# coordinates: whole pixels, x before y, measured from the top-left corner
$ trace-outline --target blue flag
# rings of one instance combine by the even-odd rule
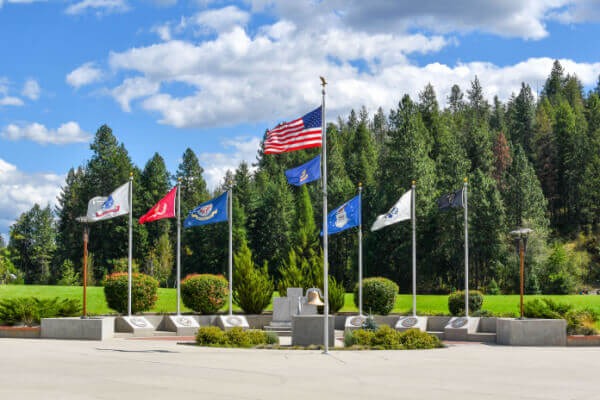
[[[285,174],[289,184],[293,185],[298,186],[317,180],[321,178],[321,155],[319,154],[316,158],[302,165],[292,169],[285,171]]]
[[[228,191],[220,195],[220,196],[201,204],[191,211],[190,212],[184,223],[184,228],[227,221],[228,220],[227,205]]]
[[[361,195],[359,195],[350,200],[328,214],[327,224],[328,228],[328,234],[334,234],[359,225],[361,224]],[[323,232],[321,232],[321,236],[323,236]]]

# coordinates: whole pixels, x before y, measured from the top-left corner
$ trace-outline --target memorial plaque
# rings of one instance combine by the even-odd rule
[[[224,330],[228,330],[235,327],[240,327],[244,329],[248,329],[249,325],[247,320],[245,316],[241,315],[234,315],[232,316],[229,315],[225,316],[218,316],[217,323],[220,328]]]
[[[152,336],[154,332],[155,328],[145,317],[141,316],[124,316],[116,319],[115,324],[116,332],[120,332],[133,333],[134,336]]]
[[[427,321],[428,317],[424,316],[404,316],[399,318],[395,325],[395,329],[402,332],[411,329],[418,329],[424,333],[427,329]]]
[[[199,324],[195,318],[191,316],[181,315],[170,315],[165,317],[163,321],[166,330],[173,332],[178,336],[195,336],[199,328]]]

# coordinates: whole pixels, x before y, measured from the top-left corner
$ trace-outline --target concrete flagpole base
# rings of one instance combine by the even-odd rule
[[[249,329],[249,325],[247,320],[245,316],[241,315],[228,315],[224,316],[222,315],[217,317],[217,326],[224,330],[228,330],[235,327],[240,327],[244,329]]]
[[[423,332],[426,332],[427,326],[428,317],[424,316],[404,316],[399,318],[395,325],[395,330],[402,332],[411,329],[417,329]]]
[[[153,336],[155,329],[153,325],[143,316],[124,316],[118,317],[115,321],[115,331],[118,332],[133,333],[134,336],[138,337]]]

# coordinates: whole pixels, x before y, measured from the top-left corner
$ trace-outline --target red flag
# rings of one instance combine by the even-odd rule
[[[146,222],[152,221],[165,218],[170,218],[175,217],[175,201],[176,197],[177,187],[174,187],[169,193],[154,206],[150,209],[148,213],[140,218],[139,221],[140,224],[144,224]]]

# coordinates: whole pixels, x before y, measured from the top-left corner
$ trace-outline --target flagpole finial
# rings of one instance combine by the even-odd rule
[[[467,183],[467,179],[465,176],[464,181],[466,183]]]
[[[129,175],[130,179],[133,179],[133,172],[130,172]]]
[[[327,85],[327,83],[324,77],[322,76],[320,76],[321,84],[323,87]]]
[[[412,185],[415,185],[416,181],[413,180],[412,183]]]
[[[177,178],[178,182],[181,182],[182,178],[181,180],[181,177],[179,177]]]
[[[359,182],[358,185],[360,187],[362,187],[362,182]]]

